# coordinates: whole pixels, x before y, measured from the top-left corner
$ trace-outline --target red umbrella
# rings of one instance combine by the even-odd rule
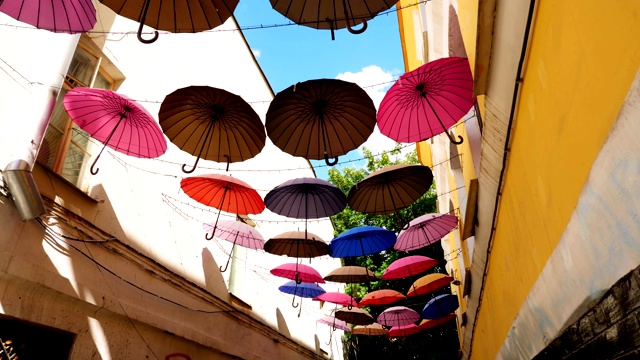
[[[401,76],[387,92],[380,105],[377,117],[378,126],[382,134],[396,141],[410,143],[422,141],[444,132],[452,142],[459,144],[464,140],[459,136],[460,141],[456,142],[447,131],[451,127],[456,123],[473,107],[475,100],[473,93],[473,78],[468,59],[459,57],[451,57],[435,60],[427,63],[416,69]]]
[[[411,285],[410,289],[407,293],[407,297],[411,297],[423,295],[433,292],[442,288],[446,286],[451,283],[454,279],[453,277],[443,274],[437,273],[427,275],[417,280]]]
[[[289,263],[278,266],[270,271],[273,275],[285,278],[299,282],[312,283],[326,283],[322,277],[315,269],[310,266],[302,264],[296,264]]]
[[[436,214],[427,214],[410,221],[408,229],[401,231],[393,248],[400,251],[406,251],[415,250],[432,244],[438,241],[454,229],[458,224],[458,219],[455,215]]]
[[[322,294],[312,300],[318,301],[322,301],[344,306],[348,306],[349,308],[354,307],[359,307],[359,303],[349,295],[337,292],[329,292]]]
[[[217,225],[221,210],[239,215],[258,214],[264,210],[265,206],[263,201],[259,194],[250,186],[246,183],[230,176],[218,174],[210,174],[201,176],[184,178],[181,182],[181,188],[191,198],[205,205],[213,207],[220,211],[213,226],[214,232]],[[206,235],[207,240],[213,239]]]
[[[414,324],[407,324],[409,325],[397,326],[393,326],[389,331],[387,334],[388,337],[404,337],[412,335],[417,333],[421,331],[422,329],[418,326]]]
[[[442,317],[430,320],[425,319],[421,321],[421,323],[417,326],[419,326],[421,330],[423,330],[435,327],[443,324],[448,322],[452,320],[456,317],[456,313],[451,313]]]
[[[406,298],[404,295],[394,290],[386,289],[381,290],[377,290],[369,293],[364,296],[359,303],[361,306],[370,305],[386,305],[391,304],[397,302]]]
[[[411,324],[417,322],[420,318],[420,314],[413,310],[407,307],[401,306],[394,306],[396,307],[391,307],[385,310],[378,316],[377,321],[379,323],[388,326],[401,326]]]
[[[382,280],[392,280],[404,278],[419,274],[432,268],[438,264],[438,261],[425,256],[414,255],[398,259],[389,265],[381,277]]]
[[[213,236],[220,238],[233,243],[233,245],[228,260],[224,269],[220,268],[222,272],[226,271],[235,246],[237,245],[252,249],[263,249],[264,243],[264,239],[258,231],[252,227],[239,221],[227,220],[215,225],[204,224],[205,229],[209,231],[213,232]]]
[[[71,119],[81,128],[94,138],[109,147],[119,152],[132,156],[142,158],[155,158],[165,153],[167,149],[166,141],[159,126],[146,109],[127,97],[109,90],[86,88],[74,88],[65,95],[63,102],[65,108]],[[103,147],[91,166],[91,172],[94,176],[100,170],[94,168],[105,147]]]
[[[91,0],[54,0],[50,1],[32,0],[6,0],[0,2],[0,12],[4,13],[19,21],[32,25],[39,29],[43,29],[58,33],[68,33],[72,34],[86,32],[92,29],[96,22],[96,10]]]

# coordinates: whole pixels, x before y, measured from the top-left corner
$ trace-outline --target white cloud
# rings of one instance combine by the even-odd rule
[[[391,71],[386,71],[376,65],[372,65],[364,68],[360,71],[355,73],[351,72],[340,73],[335,77],[338,79],[355,83],[364,89],[374,102],[377,110],[387,91],[392,84],[398,72],[397,70]],[[363,146],[372,151],[373,154],[377,154],[385,150],[389,150],[394,148],[396,142],[381,134],[377,126],[373,133],[369,138],[358,150],[361,154]],[[415,148],[410,146],[403,149],[403,153],[412,151]]]
[[[257,49],[253,49],[251,50],[256,59],[261,57],[261,51]]]

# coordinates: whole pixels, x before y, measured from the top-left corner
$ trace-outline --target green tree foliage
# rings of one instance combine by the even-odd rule
[[[346,334],[344,339],[345,359],[387,358],[392,359],[456,359],[459,346],[455,322],[449,323],[408,337],[389,339],[385,336],[370,336]],[[445,256],[439,243],[410,252],[399,252],[391,249],[379,254],[343,259],[344,265],[364,266],[380,277],[390,263],[400,258],[411,255],[422,255],[438,260],[439,265],[422,274],[403,279],[387,281],[375,281],[368,284],[348,284],[345,291],[359,300],[368,292],[383,289],[391,289],[406,294],[409,288],[414,281],[428,273],[444,273],[445,257],[450,260],[452,256]],[[354,227],[367,225],[382,227],[400,233],[401,227],[398,216],[403,224],[423,214],[436,212],[436,189],[432,186],[429,191],[413,204],[395,214],[387,215],[373,215],[363,214],[347,207],[344,211],[332,217],[336,236],[341,233]],[[365,168],[344,167],[341,171],[335,168],[330,169],[328,181],[334,184],[347,194],[353,185],[375,171],[390,165],[401,164],[419,164],[415,150],[402,157],[399,143],[393,150],[383,152],[381,156],[376,157],[367,149],[362,150],[368,160]],[[375,319],[388,306],[407,306],[420,313],[427,302],[435,295],[450,293],[450,289],[447,287],[441,291],[432,295],[411,298],[386,306],[375,306],[365,307]]]

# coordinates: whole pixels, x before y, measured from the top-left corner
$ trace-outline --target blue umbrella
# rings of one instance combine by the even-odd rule
[[[291,280],[277,288],[282,292],[295,295],[294,296],[292,301],[292,305],[295,309],[299,304],[294,304],[295,296],[299,296],[301,298],[314,298],[326,292],[322,287],[315,283],[302,283],[298,284],[295,280]],[[300,316],[301,307],[298,316]]]
[[[394,246],[397,238],[394,232],[379,227],[371,226],[359,226],[346,231],[333,239],[329,245],[330,251],[329,255],[334,258],[355,257],[378,253]]]
[[[457,295],[451,294],[446,294],[437,296],[429,301],[425,306],[421,314],[423,319],[435,319],[440,318],[453,312],[459,307],[458,299]]]

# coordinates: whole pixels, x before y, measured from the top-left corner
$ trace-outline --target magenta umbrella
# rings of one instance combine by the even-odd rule
[[[411,221],[407,230],[401,231],[394,246],[394,250],[407,251],[418,249],[432,244],[438,241],[454,229],[458,225],[458,220],[456,216],[443,214],[434,213],[421,216]]]
[[[204,224],[204,229],[210,232],[214,230],[214,236],[233,243],[233,246],[224,269],[220,268],[222,272],[226,271],[228,267],[230,259],[232,255],[233,249],[236,245],[242,246],[251,249],[263,249],[265,241],[260,233],[252,227],[240,221],[224,220],[217,223],[217,225]]]
[[[155,158],[165,153],[167,149],[166,141],[158,124],[146,109],[127,97],[109,90],[86,88],[74,88],[65,95],[63,103],[66,110],[72,120],[92,137],[105,144],[91,166],[91,172],[94,176],[100,169],[93,169],[106,146],[124,154],[141,158]]]
[[[326,293],[319,295],[312,300],[318,301],[322,301],[344,306],[348,306],[349,309],[353,307],[359,307],[358,302],[348,295],[343,293],[335,292],[326,292]]]
[[[321,275],[312,267],[307,265],[294,263],[289,263],[278,266],[270,271],[273,275],[285,278],[299,282],[310,283],[325,283],[325,282]]]
[[[419,274],[432,268],[438,264],[438,261],[425,256],[414,255],[398,259],[389,265],[381,277],[382,280],[391,280],[400,279]]]
[[[420,319],[420,314],[413,310],[407,307],[401,306],[396,306],[388,308],[378,315],[377,322],[387,326],[400,326],[412,324],[416,322]]]
[[[414,324],[407,324],[409,325],[397,326],[393,326],[389,331],[387,334],[388,337],[404,337],[412,335],[422,331],[422,328]]]
[[[422,141],[444,132],[454,144],[460,144],[464,140],[459,136],[460,141],[455,141],[447,130],[457,123],[473,106],[475,102],[473,91],[473,78],[468,59],[459,57],[450,57],[435,60],[423,65],[416,69],[401,76],[387,92],[380,105],[377,115],[377,123],[381,133],[396,141],[410,143]]]
[[[91,0],[53,0],[49,1],[35,0],[5,0],[0,2],[0,12],[4,13],[19,21],[34,26],[39,29],[48,30],[57,33],[68,33],[72,34],[86,32],[92,29],[96,22],[96,10]]]

